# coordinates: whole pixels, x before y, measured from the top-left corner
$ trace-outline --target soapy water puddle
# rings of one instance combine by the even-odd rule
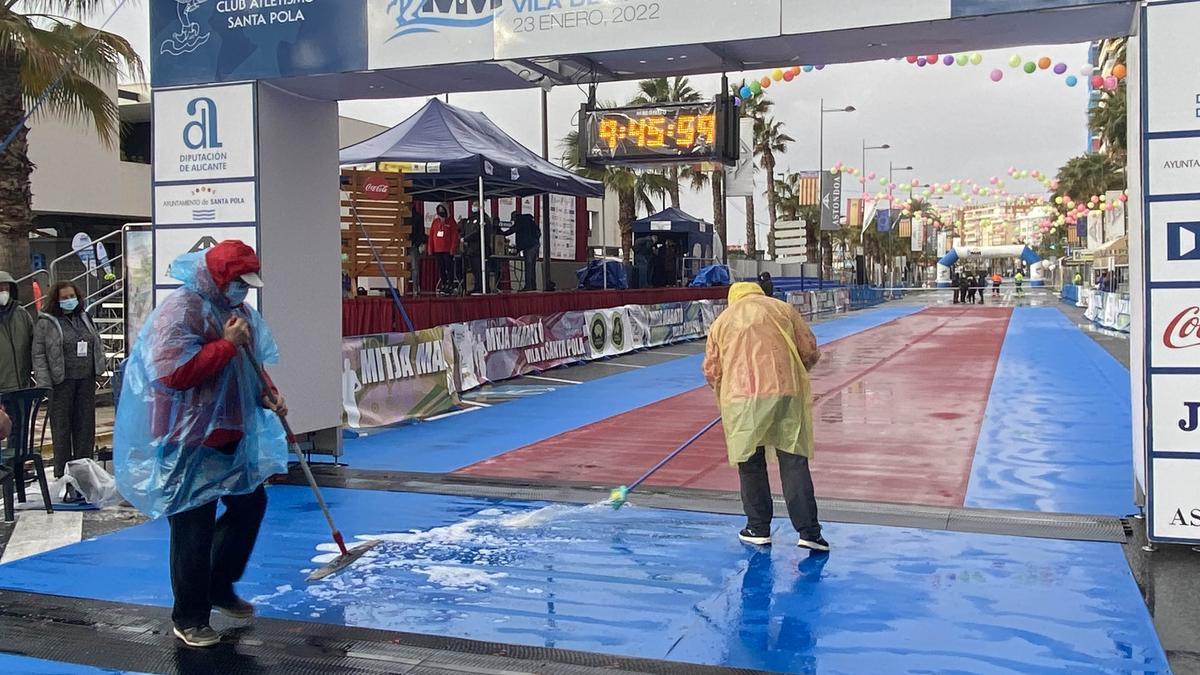
[[[502,505],[478,511],[457,522],[429,529],[356,535],[350,545],[376,539],[382,542],[352,566],[320,582],[285,584],[250,599],[254,603],[302,618],[320,618],[335,610],[337,619],[351,623],[350,614],[355,611],[370,611],[370,624],[404,628],[407,616],[414,621],[430,621],[432,613],[443,612],[447,621],[457,615],[455,604],[487,604],[490,597],[503,596],[505,605],[512,605],[512,599],[536,600],[547,592],[543,565],[550,559],[577,554],[602,561],[621,554],[623,537],[681,539],[690,536],[684,531],[661,535],[662,515],[647,518],[655,511],[628,505],[615,512],[606,500],[585,506],[556,504],[533,509]],[[329,542],[316,545],[310,568],[297,571],[304,574],[338,557],[336,544]]]

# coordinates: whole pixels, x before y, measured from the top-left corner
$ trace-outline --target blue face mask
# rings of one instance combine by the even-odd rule
[[[71,298],[59,301],[59,305],[62,310],[69,313],[73,312],[77,309],[79,302],[77,298]]]
[[[249,291],[249,285],[242,281],[238,280],[230,281],[225,294],[233,307],[240,306],[245,300]]]

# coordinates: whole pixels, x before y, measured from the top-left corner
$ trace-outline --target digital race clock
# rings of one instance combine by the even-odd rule
[[[587,165],[645,163],[693,163],[710,162],[731,163],[737,160],[736,114],[731,101],[727,100],[680,104],[655,104],[605,109],[582,109],[580,119],[580,156]]]

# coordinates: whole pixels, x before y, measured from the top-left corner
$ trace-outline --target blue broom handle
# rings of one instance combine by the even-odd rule
[[[686,449],[721,421],[721,417],[719,416],[709,423],[692,437],[668,455],[642,476],[627,487],[628,491],[631,491],[641,484],[684,450]]]

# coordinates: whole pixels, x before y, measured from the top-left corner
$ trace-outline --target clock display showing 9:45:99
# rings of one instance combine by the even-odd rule
[[[588,142],[586,150],[588,159],[610,162],[629,162],[680,159],[702,160],[712,158],[717,149],[717,116],[715,104],[700,103],[684,106],[669,106],[589,111],[584,127]]]

